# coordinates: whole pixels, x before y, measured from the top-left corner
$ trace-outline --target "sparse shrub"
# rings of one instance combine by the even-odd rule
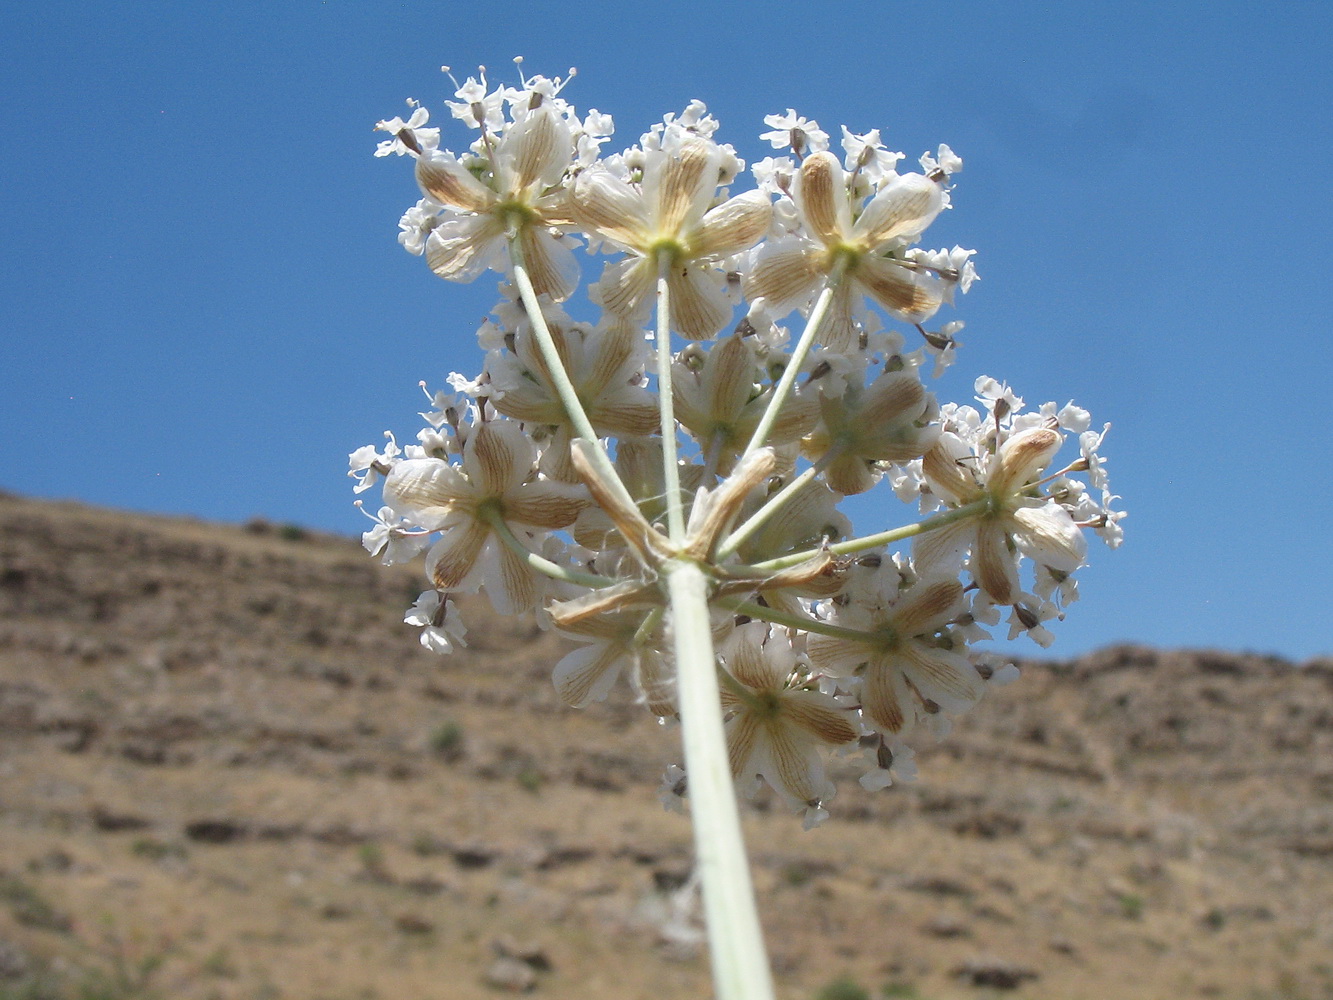
[[[520,787],[529,792],[535,794],[539,792],[545,781],[545,777],[540,770],[533,765],[527,763],[517,772],[516,779]]]
[[[278,534],[281,539],[286,541],[297,542],[304,541],[307,537],[307,530],[300,526],[292,523],[284,523],[278,530]]]
[[[1125,893],[1117,897],[1122,916],[1128,919],[1137,920],[1142,918],[1145,906],[1145,901],[1142,896],[1132,893]]]
[[[457,721],[447,720],[439,725],[430,736],[430,747],[433,752],[447,762],[455,762],[462,759],[466,755],[465,739],[463,727]]]
[[[842,977],[827,984],[815,994],[815,1000],[870,1000],[870,993],[850,977]]]

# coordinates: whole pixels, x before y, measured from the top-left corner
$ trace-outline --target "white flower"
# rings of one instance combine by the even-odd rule
[[[821,289],[836,265],[846,269],[818,337],[822,343],[834,350],[849,352],[856,350],[859,332],[854,314],[862,296],[868,296],[900,320],[922,322],[936,311],[947,294],[942,276],[907,259],[893,257],[890,252],[920,235],[944,206],[941,186],[919,174],[895,175],[863,206],[857,203],[841,163],[828,151],[807,156],[797,174],[793,196],[804,225],[804,232],[771,242],[759,250],[744,280],[752,314],[763,313],[778,319],[805,303]]]
[[[409,119],[405,121],[399,117],[379,122],[375,125],[376,130],[389,133],[393,138],[379,143],[374,155],[378,157],[390,155],[417,155],[423,151],[435,149],[438,145],[440,130],[436,128],[422,128],[430,117],[425,107],[415,106],[415,102],[408,102],[415,107]],[[406,141],[402,135],[404,131],[408,133]]]
[[[429,650],[443,655],[451,653],[455,646],[467,646],[465,639],[467,629],[452,600],[442,599],[441,594],[434,589],[422,593],[404,617],[404,622],[423,629],[420,639],[421,644]]]
[[[800,155],[811,152],[828,150],[829,136],[816,122],[798,115],[795,110],[789,108],[785,114],[771,114],[764,117],[764,123],[774,130],[760,135],[760,140],[769,142],[775,149],[791,148]]]

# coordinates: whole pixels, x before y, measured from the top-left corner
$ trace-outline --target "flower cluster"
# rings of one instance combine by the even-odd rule
[[[1050,625],[1074,599],[1088,531],[1117,546],[1120,520],[1089,414],[1074,405],[1028,408],[1005,384],[983,377],[968,404],[940,403],[925,381],[954,362],[961,321],[926,326],[976,279],[971,250],[917,246],[934,219],[951,206],[951,181],[963,163],[946,145],[920,158],[921,171],[899,171],[903,155],[843,127],[840,156],[825,131],[793,110],[764,119],[775,155],[752,166],[753,186],[735,193],[746,167],[699,101],[655,125],[624,151],[604,155],[613,122],[597,110],[581,116],[561,95],[566,81],[535,77],[492,89],[483,75],[460,86],[448,108],[475,136],[463,152],[445,151],[424,107],[377,125],[389,135],[376,154],[410,156],[423,197],[400,220],[400,242],[446,281],[470,281],[489,268],[501,275],[500,300],[478,333],[485,367],[433,394],[415,445],[358,448],[350,462],[358,493],[382,482],[384,500],[364,545],[390,564],[424,553],[429,587],[406,616],[428,648],[446,653],[466,637],[452,595],[483,591],[500,614],[532,611],[576,646],[553,670],[559,696],[575,707],[603,698],[623,678],[661,720],[680,714],[673,640],[684,627],[709,633],[732,772],[743,792],[765,783],[813,824],[834,792],[825,767],[829,753],[865,753],[867,788],[913,774],[911,741],[923,732],[935,735],[1014,671],[973,648],[996,625],[1048,645]],[[918,519],[856,538],[839,502],[877,488],[896,495]],[[707,613],[688,624],[666,581],[682,563],[702,571]],[[565,312],[582,279],[578,245],[605,258],[587,291],[591,321]],[[667,799],[684,794],[684,771],[668,771]]]

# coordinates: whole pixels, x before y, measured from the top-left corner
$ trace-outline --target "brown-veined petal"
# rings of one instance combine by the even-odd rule
[[[978,497],[981,491],[975,477],[975,458],[969,449],[954,433],[945,431],[923,457],[923,473],[933,493],[950,504],[962,505]]]
[[[943,281],[934,272],[918,271],[886,258],[867,255],[861,258],[854,273],[854,279],[870,297],[896,318],[909,323],[923,322],[935,313],[943,300],[945,289]]]
[[[427,575],[433,582],[437,590],[444,591],[463,589],[475,590],[479,582],[478,575],[473,572],[477,567],[478,557],[491,533],[488,525],[469,517],[461,520],[432,546],[427,555],[425,565]]]
[[[556,236],[543,226],[534,224],[523,226],[518,232],[526,269],[536,295],[548,295],[552,300],[558,302],[566,300],[577,286],[579,277],[579,267],[571,249],[560,242]]]
[[[807,655],[819,671],[830,676],[843,677],[854,675],[859,668],[870,660],[874,651],[868,643],[810,632],[806,641]]]
[[[386,477],[384,488],[385,502],[399,512],[411,515],[422,527],[434,530],[440,527],[442,519],[460,509],[471,513],[478,498],[475,487],[459,469],[439,458],[406,459],[395,464]]]
[[[952,651],[929,647],[917,642],[908,641],[897,651],[903,671],[919,692],[951,714],[960,714],[979,701],[984,692],[984,683],[975,668],[965,656]]]
[[[1007,439],[998,449],[996,470],[989,480],[988,487],[991,492],[1002,497],[1012,495],[1037,478],[1059,449],[1063,440],[1058,431],[1046,427],[1035,427],[1020,432]]]
[[[962,565],[963,558],[975,538],[977,524],[975,518],[964,518],[916,536],[912,541],[912,561],[920,573],[927,574],[934,572],[953,572]]]
[[[811,154],[804,160],[795,180],[795,199],[809,231],[826,246],[835,246],[844,242],[852,227],[844,170],[837,157],[826,151],[819,151]]]
[[[473,176],[451,153],[435,151],[417,159],[415,171],[417,181],[423,192],[431,199],[448,208],[466,212],[485,213],[497,202],[497,195]]]
[[[825,480],[831,488],[847,496],[860,494],[872,489],[880,477],[872,463],[859,455],[842,453],[829,462],[825,469]]]
[[[880,731],[895,735],[903,733],[914,719],[909,693],[897,667],[891,663],[875,662],[865,673],[861,693],[861,705],[864,716]]]
[[[734,307],[728,297],[723,276],[710,266],[693,264],[673,267],[668,276],[672,327],[685,338],[693,340],[708,340],[730,322]]]
[[[735,255],[751,248],[763,238],[771,222],[772,206],[768,196],[760,191],[750,191],[732,198],[722,204],[711,209],[704,215],[700,228],[690,242],[689,254],[696,259],[718,259]]]
[[[849,712],[839,707],[833,699],[816,691],[790,691],[783,694],[783,715],[793,724],[827,745],[836,746],[845,744],[857,739],[860,734],[850,721]]]
[[[676,238],[686,235],[686,231],[697,226],[712,199],[720,174],[721,151],[714,143],[689,139],[671,153],[650,153],[644,176],[643,196],[650,208],[653,229],[658,236]]]
[[[1008,531],[1000,519],[992,516],[982,519],[978,524],[976,541],[969,564],[969,569],[977,583],[992,599],[996,604],[1004,605],[1011,604],[1020,591],[1016,557],[1009,547]]]
[[[538,195],[559,183],[572,157],[573,149],[568,123],[546,106],[530,111],[522,120],[511,126],[500,140],[496,157],[504,162],[508,173],[506,186],[508,194],[529,193]]]
[[[809,803],[825,797],[827,782],[823,780],[822,768],[812,747],[787,725],[782,715],[766,721],[765,732],[769,761],[773,769],[771,774],[764,768],[765,774],[777,788],[799,803]]]
[[[443,279],[461,283],[474,280],[488,267],[502,261],[504,231],[498,220],[488,215],[448,218],[436,227],[427,239],[425,247],[425,259],[431,270]]]
[[[745,769],[751,761],[762,726],[754,712],[741,711],[726,724],[726,732],[729,763],[733,777],[739,778],[745,773]]]
[[[963,587],[957,579],[946,579],[928,583],[919,583],[908,592],[893,609],[892,626],[904,638],[932,632],[948,623],[961,611],[963,600]]]
[[[571,208],[572,214],[579,225],[599,236],[636,249],[646,249],[652,237],[643,196],[637,189],[604,169],[594,167],[582,172],[575,181]]]
[[[497,538],[481,552],[480,558],[483,586],[494,610],[500,615],[511,616],[534,610],[545,594],[547,578],[536,572],[523,557]]]
[[[540,528],[555,529],[566,527],[574,522],[581,510],[590,503],[586,488],[580,484],[552,481],[541,481],[522,485],[506,494],[503,503],[503,515],[506,521]]]
[[[873,250],[899,237],[917,235],[924,231],[943,208],[943,193],[940,186],[921,174],[896,175],[883,186],[865,207],[853,227],[852,236],[856,243],[867,250]]]
[[[762,308],[775,319],[779,319],[803,304],[820,288],[826,277],[826,259],[823,250],[810,240],[794,236],[766,243],[758,252],[749,270],[743,277],[743,286],[747,298],[753,303],[762,298]]]
[[[1015,532],[1015,541],[1022,552],[1042,564],[1063,572],[1072,572],[1082,565],[1086,554],[1086,539],[1066,509],[1051,499],[1040,506],[1018,508],[1010,514],[1020,529]]]
[[[558,694],[564,702],[572,707],[581,708],[593,701],[604,700],[627,658],[625,648],[603,642],[577,648],[561,659],[553,670],[552,680]]]
[[[655,290],[656,274],[648,258],[635,255],[620,260],[607,263],[597,284],[590,289],[593,299],[615,318],[627,323],[634,323],[646,318],[651,307]]]
[[[860,349],[861,328],[855,319],[855,313],[860,300],[860,292],[855,281],[848,277],[841,280],[833,292],[832,299],[817,334],[817,340],[833,351],[841,353],[852,353]]]
[[[775,691],[780,687],[783,678],[776,676],[776,671],[766,657],[761,643],[766,627],[761,624],[742,626],[743,634],[738,636],[727,659],[727,666],[732,676],[743,685],[755,691]],[[750,632],[755,632],[759,641],[752,641]]]
[[[533,445],[516,422],[495,420],[479,424],[473,430],[464,448],[463,468],[481,497],[500,497],[514,490],[526,480],[531,473],[535,455]]]

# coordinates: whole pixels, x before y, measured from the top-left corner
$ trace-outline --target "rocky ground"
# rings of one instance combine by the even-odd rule
[[[662,767],[678,758],[675,731],[657,726],[626,694],[581,713],[560,706],[548,680],[561,646],[550,635],[473,610],[470,648],[447,660],[425,653],[400,617],[419,589],[416,568],[378,568],[354,542],[263,523],[234,528],[0,496],[0,1000],[284,998],[295,1000],[469,1000],[520,991],[553,998],[696,998],[708,995],[708,968],[681,908],[690,871],[689,826],[655,798]],[[783,1000],[848,997],[1333,999],[1333,660],[1296,665],[1256,656],[1116,647],[1074,661],[1034,663],[920,757],[921,782],[865,794],[849,762],[828,824],[808,833],[779,804],[763,800],[746,811],[766,926]]]

